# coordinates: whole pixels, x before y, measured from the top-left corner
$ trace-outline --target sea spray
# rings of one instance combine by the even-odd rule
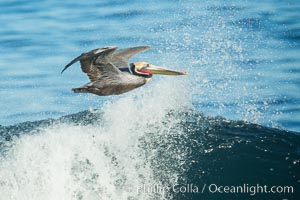
[[[124,199],[132,198],[137,199],[167,198],[168,193],[142,193],[137,190],[140,185],[169,184],[176,184],[181,163],[185,160],[185,151],[171,142],[177,137],[183,134],[179,116],[167,114],[173,110],[184,110],[190,108],[189,97],[183,81],[174,82],[169,79],[158,79],[150,87],[122,97],[106,104],[99,112],[100,122],[88,125],[77,125],[70,123],[58,123],[45,127],[40,127],[38,133],[21,135],[11,141],[12,145],[1,159],[0,165],[1,195],[4,199]],[[162,145],[167,151],[160,150],[158,144]],[[167,155],[159,155],[159,152],[167,152]]]

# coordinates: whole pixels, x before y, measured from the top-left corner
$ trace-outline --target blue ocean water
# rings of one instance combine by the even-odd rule
[[[300,131],[299,82],[299,1],[282,1],[201,1],[153,1],[149,2],[131,1],[107,1],[71,2],[49,1],[17,1],[1,2],[0,32],[1,58],[0,66],[1,72],[1,108],[0,112],[2,125],[9,125],[20,122],[61,116],[83,110],[89,107],[96,108],[109,99],[90,95],[76,95],[71,93],[70,88],[84,84],[87,80],[77,66],[63,75],[59,73],[66,63],[79,54],[91,49],[108,45],[116,45],[121,48],[140,45],[152,45],[152,50],[139,56],[134,60],[144,60],[155,64],[188,71],[190,75],[186,78],[193,94],[193,103],[200,112],[210,116],[220,116],[232,119],[254,122],[289,130]]]
[[[191,199],[247,199],[253,197],[250,193],[225,195],[206,191],[202,193],[143,192],[141,187],[168,186],[193,184],[201,188],[206,184],[229,185],[241,185],[294,186],[294,193],[259,194],[258,199],[295,199],[299,198],[300,124],[299,61],[300,5],[298,0],[284,1],[270,0],[262,1],[115,1],[0,1],[0,55],[0,106],[0,199]],[[64,66],[75,57],[86,51],[107,45],[115,45],[121,48],[143,45],[151,45],[152,49],[136,56],[130,61],[143,61],[173,69],[187,71],[190,75],[177,77],[155,76],[151,82],[140,88],[119,96],[101,97],[90,94],[73,94],[71,89],[89,82],[76,64],[63,74],[59,74]]]

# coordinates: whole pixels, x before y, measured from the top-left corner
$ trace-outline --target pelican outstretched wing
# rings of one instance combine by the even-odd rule
[[[61,73],[62,73],[70,66],[78,61],[80,61],[82,71],[87,74],[87,75],[92,82],[98,80],[103,77],[108,77],[122,72],[111,62],[111,57],[113,53],[117,48],[116,46],[111,46],[109,47],[105,47],[92,50],[88,52],[82,54],[74,59],[69,63],[64,68]]]
[[[114,65],[118,68],[128,68],[128,60],[133,56],[139,53],[150,49],[150,47],[148,46],[139,46],[135,47],[127,48],[115,51],[112,55],[112,56],[111,60]]]

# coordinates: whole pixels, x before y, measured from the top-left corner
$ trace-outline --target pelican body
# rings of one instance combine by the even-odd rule
[[[175,71],[166,69],[144,62],[139,62],[131,63],[128,67],[128,60],[137,53],[150,49],[148,46],[142,46],[134,47],[118,50],[116,46],[110,46],[108,47],[98,48],[82,54],[74,59],[68,64],[64,68],[61,73],[62,73],[73,64],[79,61],[83,72],[88,76],[90,82],[78,88],[71,89],[76,93],[92,93],[100,96],[117,95],[128,92],[145,84],[152,79],[152,74],[177,75],[186,75],[186,72]]]

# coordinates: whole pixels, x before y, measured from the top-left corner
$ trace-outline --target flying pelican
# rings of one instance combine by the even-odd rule
[[[130,91],[143,85],[152,79],[152,74],[175,75],[186,75],[186,72],[175,71],[166,69],[144,62],[139,62],[131,63],[128,68],[128,60],[137,53],[150,49],[148,46],[141,46],[123,49],[116,51],[117,47],[115,45],[106,47],[95,49],[82,54],[74,59],[68,64],[64,68],[61,73],[62,73],[70,66],[78,61],[80,61],[82,71],[87,74],[90,82],[78,88],[71,89],[76,93],[91,93],[102,96],[117,95]]]

